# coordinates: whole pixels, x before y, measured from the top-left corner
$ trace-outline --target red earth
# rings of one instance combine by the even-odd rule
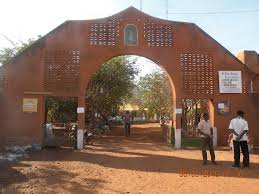
[[[202,166],[201,155],[201,151],[196,149],[183,149],[177,150],[167,144],[163,143],[161,130],[158,124],[144,124],[132,126],[132,135],[127,138],[123,136],[123,127],[118,127],[113,129],[110,135],[96,138],[93,146],[87,145],[84,150],[76,150],[64,147],[60,148],[44,149],[43,151],[32,153],[28,158],[16,163],[0,164],[0,193],[149,193],[239,193],[249,193],[254,194],[259,193],[258,181],[259,177],[259,154],[255,152],[250,154],[251,169],[232,169],[233,151],[220,149],[216,151],[216,158],[219,165],[212,165]]]

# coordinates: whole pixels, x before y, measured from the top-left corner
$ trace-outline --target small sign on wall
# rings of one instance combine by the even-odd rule
[[[219,92],[222,93],[242,93],[242,84],[241,71],[219,71]]]
[[[27,113],[37,112],[38,99],[36,98],[23,98],[23,112],[29,112]]]
[[[220,102],[219,104],[218,102],[218,107],[219,109],[223,109],[224,107],[224,103]]]
[[[231,109],[231,104],[229,100],[222,100],[224,101],[219,101],[218,104],[217,108],[218,112],[218,114],[222,115],[226,115],[230,113]]]
[[[80,113],[84,113],[84,107],[78,107],[77,109],[77,113],[80,114]]]
[[[182,108],[176,108],[176,109],[175,113],[178,114],[182,114]]]

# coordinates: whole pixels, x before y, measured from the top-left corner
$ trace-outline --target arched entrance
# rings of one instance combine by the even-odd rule
[[[135,96],[133,103],[137,109],[133,110],[133,115],[131,112],[132,120],[135,114],[136,119],[141,119],[142,123],[150,120],[146,119],[142,120],[144,116],[145,118],[150,112],[149,116],[155,118],[151,120],[152,122],[159,122],[161,118],[166,117],[170,126],[175,123],[175,106],[176,100],[175,89],[172,80],[166,71],[162,67],[162,66],[147,58],[137,55],[120,55],[106,61],[101,65],[99,65],[96,74],[92,75],[91,79],[86,86],[86,92],[83,93],[90,98],[85,98],[86,109],[85,118],[87,118],[84,123],[88,126],[91,124],[92,128],[100,119],[98,118],[114,115],[121,117],[123,117],[125,113],[122,108],[123,104],[121,104],[120,109],[113,106],[113,109],[117,110],[115,112],[111,111],[111,106],[105,100],[105,98],[109,99],[109,103],[114,102],[114,104],[118,104],[118,99],[114,99],[115,94],[120,92],[117,87],[123,85],[127,86],[129,80],[134,88],[130,91],[126,92]],[[151,85],[150,80],[152,80],[152,84],[155,83],[153,75],[159,79],[156,83],[156,93],[149,93],[149,99],[153,99],[152,103],[145,103],[149,100],[143,100],[143,96],[137,98],[135,97],[142,93],[136,92],[140,90],[143,92],[148,91],[139,87],[139,82],[143,77],[136,73],[137,79],[135,79],[128,77],[126,82],[124,77],[120,82],[114,82],[118,77],[122,77],[118,73],[115,66],[118,66],[118,69],[125,69],[122,73],[124,75],[126,66],[135,68],[144,71],[144,68],[151,68],[152,66],[156,66],[156,68],[153,67],[156,71],[146,76],[146,81],[141,84],[145,83],[145,87],[149,87],[155,89],[155,85]],[[165,135],[162,137],[169,143],[170,131],[168,127],[168,131],[163,130],[163,134],[169,133],[167,140]],[[127,97],[120,100],[120,102],[128,102],[131,106],[131,98]],[[132,61],[135,61],[134,65],[132,65]],[[144,63],[152,64],[151,66]],[[156,104],[156,107],[151,105]],[[108,71],[110,75],[106,73]],[[146,82],[148,78],[149,82]],[[105,118],[105,119],[107,123],[107,118]],[[97,115],[102,115],[98,117]]]
[[[159,65],[167,74],[171,84],[173,93],[173,96],[169,97],[171,96],[167,97],[173,99],[173,106],[174,104],[173,110],[175,110],[176,104],[176,95],[177,95],[174,84],[173,83],[173,79],[171,76],[164,67],[166,66],[161,63],[162,62],[156,62],[158,61],[154,56],[150,56],[146,54],[142,54],[142,55],[135,53],[133,53],[129,51],[130,52],[119,53],[121,54],[114,55],[110,57],[105,58],[92,65],[92,66],[96,68],[96,70],[94,71],[93,72],[89,78],[89,75],[83,76],[81,77],[85,78],[83,82],[83,89],[79,98],[80,100],[81,98],[81,106],[79,100],[79,106],[80,106],[84,107],[87,102],[85,100],[85,91],[87,88],[89,81],[93,74],[99,68],[101,64],[103,64],[107,61],[117,56],[128,55],[135,55],[147,58],[148,59]],[[78,116],[79,129],[80,127],[82,130],[85,126],[85,117],[84,113],[80,113]],[[176,120],[176,115],[174,111],[172,121],[172,126],[173,124],[174,128],[178,127],[176,125],[177,121]],[[169,136],[167,139],[168,143],[170,140],[170,134],[167,135]],[[179,127],[181,124],[182,123],[179,123]]]
[[[84,93],[90,78],[100,65],[113,57],[121,55],[136,55],[143,56],[159,64],[168,74],[174,86],[175,100],[175,113],[173,125],[177,129],[181,130],[182,104],[182,99],[209,99],[214,109],[214,124],[218,128],[219,144],[226,145],[229,132],[228,127],[230,119],[234,117],[236,110],[241,109],[246,112],[246,116],[251,127],[253,135],[258,139],[257,133],[255,133],[257,112],[254,103],[251,99],[251,94],[254,89],[251,80],[255,79],[255,74],[249,70],[246,66],[216,41],[197,26],[191,23],[162,20],[148,15],[132,7],[107,18],[85,21],[67,21],[42,38],[7,64],[1,67],[1,76],[6,84],[0,84],[3,94],[1,100],[4,105],[0,110],[1,120],[7,136],[25,137],[38,142],[43,138],[42,125],[44,121],[44,99],[46,95],[78,97],[78,107],[84,107],[85,103]],[[233,83],[235,88],[231,89],[222,76],[228,75],[237,75],[237,82]],[[84,129],[84,113],[78,113],[79,128]],[[225,115],[220,110],[226,106],[231,108]],[[230,79],[231,85],[234,80]]]

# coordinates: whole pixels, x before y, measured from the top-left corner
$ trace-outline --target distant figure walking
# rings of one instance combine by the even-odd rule
[[[237,111],[237,117],[231,120],[230,123],[229,128],[231,131],[233,135],[233,139],[234,155],[234,165],[231,167],[239,168],[240,166],[240,146],[243,154],[243,166],[244,168],[249,167],[249,157],[248,142],[247,144],[248,139],[247,135],[248,129],[248,125],[247,121],[243,118],[245,113],[241,110]]]
[[[124,117],[125,132],[125,136],[127,137],[131,135],[130,134],[131,120],[130,122],[131,117],[129,111],[126,111],[126,113]]]
[[[208,145],[209,149],[211,158],[211,160],[213,164],[217,164],[215,161],[215,155],[213,145],[213,130],[211,126],[209,121],[209,117],[208,113],[204,113],[203,116],[203,120],[201,120],[198,124],[198,128],[200,136],[202,140],[202,149],[203,165],[206,165],[207,163],[207,155],[206,148]]]

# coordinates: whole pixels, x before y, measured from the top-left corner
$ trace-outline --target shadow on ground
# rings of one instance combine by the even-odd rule
[[[166,144],[163,143],[162,134],[158,127],[147,127],[144,129],[140,126],[136,126],[132,131],[132,135],[127,138],[123,136],[123,127],[115,128],[110,135],[97,138],[94,146],[86,146],[86,149],[81,151],[70,148],[59,148],[45,149],[40,152],[33,153],[28,160],[32,163],[37,160],[44,163],[39,169],[29,170],[25,172],[21,169],[29,168],[33,168],[29,165],[21,162],[10,164],[2,164],[0,167],[0,187],[6,187],[9,185],[24,182],[33,181],[29,179],[35,179],[39,181],[35,183],[45,188],[46,184],[52,187],[59,186],[63,187],[66,191],[83,193],[92,192],[97,188],[101,188],[105,181],[98,179],[86,179],[75,172],[71,172],[67,169],[53,165],[43,166],[45,161],[56,162],[80,162],[99,165],[105,167],[115,169],[121,169],[148,172],[173,173],[182,176],[204,176],[225,177],[248,178],[259,179],[259,163],[251,163],[252,168],[243,170],[235,169],[231,169],[232,161],[219,161],[218,165],[213,165],[201,166],[201,160],[196,159],[185,156],[183,158],[175,156],[179,152],[183,152],[183,150],[176,150]],[[193,150],[185,151],[187,153]],[[46,192],[48,191],[46,187]]]
[[[222,176],[244,178],[259,178],[259,163],[251,163],[251,168],[242,170],[230,168],[232,164],[232,161],[219,161],[218,165],[212,165],[202,166],[200,160],[189,158],[188,157],[182,158],[174,156],[155,154],[156,151],[171,152],[181,152],[181,150],[175,150],[171,147],[163,143],[162,134],[159,128],[149,127],[142,128],[142,125],[138,125],[132,129],[132,136],[127,138],[123,136],[123,129],[122,127],[115,129],[110,136],[105,136],[96,140],[95,146],[87,146],[85,150],[79,151],[67,148],[45,150],[38,154],[32,155],[31,160],[42,161],[54,161],[58,159],[65,161],[78,161],[100,165],[106,167],[117,169],[123,169],[149,172],[172,173],[176,173],[180,175],[184,172],[193,175],[200,175],[204,173],[210,174],[214,176]]]
[[[170,173],[176,173],[180,175],[184,172],[189,174],[200,175],[198,176],[208,173],[212,176],[221,176],[243,178],[259,178],[259,164],[255,163],[251,163],[252,168],[242,170],[229,168],[233,163],[229,161],[220,161],[217,166],[210,164],[206,166],[202,166],[200,160],[181,158],[173,156],[167,156],[152,154],[140,153],[123,151],[107,149],[99,149],[89,148],[83,152],[73,151],[75,150],[67,149],[63,148],[58,150],[44,150],[40,155],[35,155],[31,158],[32,160],[47,161],[54,161],[58,158],[65,161],[77,161],[101,165],[102,166],[117,169],[121,169],[141,171],[149,172]],[[55,157],[51,157],[53,151],[55,153]],[[111,154],[116,153],[116,156]]]

